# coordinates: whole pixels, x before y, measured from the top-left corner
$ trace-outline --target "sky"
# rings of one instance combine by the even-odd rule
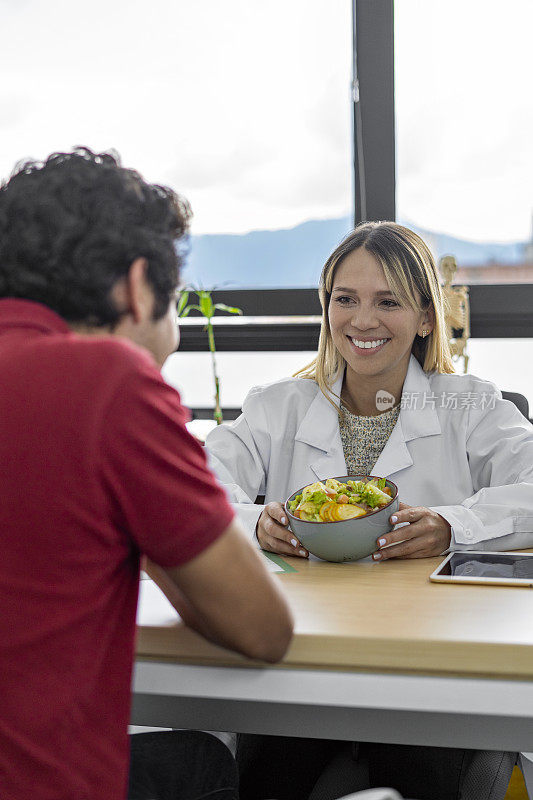
[[[170,185],[190,199],[194,214],[193,234],[288,228],[306,220],[344,216],[352,211],[351,132],[351,2],[347,0],[209,0],[92,0],[91,5],[72,0],[0,0],[0,177],[5,178],[20,158],[44,158],[48,153],[83,144],[97,150],[117,149],[126,165],[135,167],[149,180]],[[396,54],[397,198],[398,216],[421,227],[479,241],[512,241],[530,238],[533,206],[533,110],[530,57],[533,4],[530,0],[396,0]]]

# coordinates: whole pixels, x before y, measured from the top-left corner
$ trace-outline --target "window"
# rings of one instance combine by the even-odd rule
[[[270,2],[155,0],[149,8],[139,0],[93,1],[90,8],[60,0],[26,0],[3,5],[0,68],[7,78],[0,86],[0,175],[6,178],[17,160],[85,144],[95,150],[118,149],[125,164],[137,167],[148,180],[170,184],[190,199],[194,212],[192,249],[183,280],[227,289],[223,302],[239,305],[234,288],[315,287],[323,260],[352,226],[353,204],[351,92],[352,8],[351,0],[274,0]],[[527,90],[533,9],[530,0],[510,0],[495,13],[480,0],[396,0],[395,9],[396,163],[397,218],[422,232],[437,256],[452,252],[461,266],[456,281],[472,284],[533,283],[533,246],[531,242],[532,106]],[[255,362],[259,368],[257,378],[247,366],[246,382],[255,383],[292,373],[302,360],[285,364],[285,353],[275,356],[274,375],[266,365],[276,347],[265,336]],[[509,363],[507,341],[472,341],[470,371],[491,377],[478,349],[484,345],[492,363]],[[392,0],[358,0],[358,10],[366,10],[365,25],[379,25],[383,8],[386,33],[390,41]],[[311,345],[294,324],[285,341],[305,363]],[[316,301],[301,288],[301,299],[285,314],[317,315]],[[523,319],[533,300],[521,290],[521,332],[498,330],[500,335],[530,336]],[[533,386],[523,388],[496,374],[493,379],[503,388],[522,390],[533,404]],[[226,379],[223,365],[223,393],[232,385],[241,400],[249,384]],[[372,30],[365,32],[367,61],[376,49]],[[265,292],[258,293],[251,315],[263,312]],[[378,141],[379,125],[373,122],[363,136]],[[514,302],[506,294],[500,312],[513,313]],[[367,196],[376,171],[367,163]],[[190,404],[207,405],[193,399],[196,390],[186,390]],[[494,332],[478,329],[474,336],[494,336]],[[235,352],[228,354],[228,376],[231,372]],[[226,394],[224,405],[239,404]],[[268,308],[284,305],[281,297]],[[386,102],[378,91],[376,103]]]
[[[533,6],[529,0],[512,0],[489,7],[483,0],[433,0],[429,3],[418,0],[402,0],[395,4],[395,93],[397,153],[397,218],[420,232],[438,257],[448,252],[456,256],[459,266],[456,283],[533,283],[532,203],[533,165],[531,134],[533,127],[533,105],[525,85],[531,70],[530,58]]]
[[[208,286],[315,286],[324,259],[351,226],[352,200],[350,80],[351,74],[351,0],[298,0],[269,2],[156,0],[149,6],[139,0],[93,0],[89,7],[60,0],[43,3],[26,0],[2,5],[1,68],[7,79],[2,82],[0,129],[0,176],[7,177],[16,161],[83,144],[97,150],[117,148],[125,164],[137,168],[147,180],[168,184],[185,195],[193,205],[193,245],[185,279]]]

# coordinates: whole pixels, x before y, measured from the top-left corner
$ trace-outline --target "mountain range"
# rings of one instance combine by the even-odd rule
[[[348,216],[339,218],[307,221],[289,229],[267,230],[256,230],[243,234],[208,234],[191,236],[190,245],[183,272],[183,283],[208,288],[299,288],[316,286],[324,261],[341,240],[352,229],[352,219]],[[403,223],[417,232],[427,243],[437,259],[446,254],[454,254],[460,266],[482,265],[487,263],[514,264],[523,262],[526,243],[474,242],[419,228],[409,223]]]

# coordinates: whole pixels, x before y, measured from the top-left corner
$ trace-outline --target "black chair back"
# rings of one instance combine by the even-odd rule
[[[529,420],[529,404],[527,398],[523,395],[519,393],[502,391],[502,398],[509,400],[515,404],[519,411],[523,414],[525,418]]]

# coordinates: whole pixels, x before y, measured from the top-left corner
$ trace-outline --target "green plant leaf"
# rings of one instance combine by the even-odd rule
[[[211,318],[214,313],[214,308],[212,300],[209,292],[205,291],[199,291],[199,301],[201,313],[207,318]]]
[[[178,316],[182,316],[182,313],[185,309],[187,305],[189,297],[189,291],[185,290],[180,293],[177,305],[177,312]]]
[[[216,361],[216,352],[214,331],[211,320],[216,310],[223,311],[232,314],[242,314],[242,310],[238,308],[229,306],[221,303],[213,304],[211,293],[216,289],[216,287],[206,290],[199,286],[189,285],[180,294],[177,306],[178,316],[183,317],[187,316],[191,310],[196,310],[205,318],[206,322],[202,329],[208,334],[209,349],[212,356],[212,367],[215,384],[215,403],[214,418],[219,425],[223,420],[220,408],[220,382],[217,374]],[[198,298],[198,304],[187,304],[190,293],[194,293]]]
[[[238,314],[242,315],[242,313],[243,313],[241,309],[236,307],[231,307],[221,303],[214,304],[214,308],[223,311],[225,311],[232,314]]]
[[[190,304],[185,308],[179,316],[182,318],[188,316],[189,312],[193,310],[199,311],[201,314],[202,312],[201,308],[198,305],[194,304]]]

